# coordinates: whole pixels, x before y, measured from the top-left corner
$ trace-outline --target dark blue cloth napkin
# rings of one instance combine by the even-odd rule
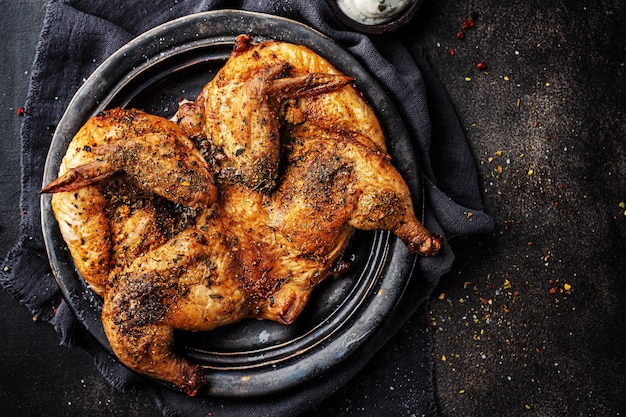
[[[109,356],[87,334],[65,303],[51,273],[41,231],[39,197],[46,154],[55,128],[74,93],[103,60],[136,36],[167,21],[194,13],[226,8],[268,13],[290,18],[305,23],[332,38],[356,57],[386,88],[413,135],[425,182],[425,225],[448,240],[458,236],[489,232],[494,222],[483,210],[474,160],[452,106],[443,87],[430,68],[421,47],[401,42],[392,35],[368,36],[355,32],[341,24],[325,2],[308,0],[258,1],[112,0],[54,0],[49,3],[33,69],[22,132],[22,179],[20,239],[8,256],[0,276],[0,283],[35,315],[55,326],[64,345],[81,347],[92,353],[96,365],[106,379],[121,389],[132,387],[153,396],[165,416],[235,416],[360,415],[364,411],[371,415],[437,415],[432,376],[431,342],[426,301],[442,275],[449,271],[455,257],[448,243],[436,258],[420,259],[418,271],[400,305],[371,342],[338,367],[321,376],[319,381],[276,396],[246,399],[188,398],[136,375]]]

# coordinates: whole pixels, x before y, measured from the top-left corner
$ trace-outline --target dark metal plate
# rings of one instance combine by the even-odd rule
[[[288,389],[310,380],[350,357],[355,350],[366,343],[397,304],[415,267],[416,258],[410,254],[403,243],[387,232],[357,232],[346,252],[353,265],[346,275],[323,283],[315,291],[306,309],[293,325],[287,326],[267,321],[249,320],[208,332],[176,333],[176,350],[203,366],[208,384],[204,395],[227,396],[262,395]],[[176,112],[179,97],[193,99],[227,59],[238,34],[251,34],[255,41],[274,39],[305,45],[328,59],[341,71],[356,78],[356,83],[381,120],[395,165],[403,175],[412,191],[416,207],[423,207],[418,163],[412,148],[411,139],[387,95],[372,76],[348,53],[332,40],[297,22],[277,17],[241,11],[214,11],[188,16],[165,24],[142,35],[123,47],[102,64],[84,84],[73,98],[57,128],[49,151],[43,181],[45,185],[57,177],[59,165],[73,136],[88,119],[100,111],[116,106],[139,108],[168,118]],[[111,352],[100,319],[102,302],[89,288],[77,272],[52,213],[49,195],[44,195],[41,200],[44,237],[54,274],[67,302],[86,329],[107,351]]]

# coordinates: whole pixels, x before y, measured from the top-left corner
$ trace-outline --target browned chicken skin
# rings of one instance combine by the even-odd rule
[[[341,74],[315,73],[306,72],[302,74],[294,73],[293,68],[288,61],[276,59],[270,62],[265,60],[255,59],[256,66],[242,66],[237,63],[246,62],[248,58],[237,59],[237,55],[247,50],[247,38],[240,38],[238,45],[231,59],[209,84],[203,89],[195,103],[186,103],[175,117],[191,136],[202,136],[207,138],[214,149],[224,154],[221,176],[233,178],[247,187],[264,191],[268,191],[275,187],[278,174],[280,151],[279,130],[280,126],[279,113],[283,101],[287,99],[318,95],[336,90],[353,80]]]
[[[46,186],[40,192],[53,192],[52,206],[60,228],[78,270],[98,295],[102,295],[112,269],[122,267],[137,255],[161,244],[176,228],[170,214],[154,208],[155,193],[179,203],[197,207],[209,207],[218,196],[212,174],[199,151],[178,125],[166,119],[135,110],[113,109],[90,119],[75,136],[70,144],[59,169],[59,178]],[[124,176],[113,176],[117,171],[129,173]],[[103,154],[103,150],[114,150],[108,154]]]
[[[279,42],[251,43],[249,37],[241,36],[229,61],[193,102],[182,103],[173,122],[133,110],[113,110],[90,120],[71,142],[57,179],[41,191],[54,192],[53,209],[79,271],[104,301],[102,320],[111,347],[121,361],[134,370],[174,384],[191,396],[205,383],[200,367],[173,353],[173,330],[207,330],[251,317],[291,324],[303,310],[313,288],[329,275],[356,228],[367,230],[392,230],[413,252],[428,256],[436,254],[442,244],[415,217],[408,188],[389,159],[378,120],[348,78],[306,47]],[[203,156],[188,138],[207,144]]]

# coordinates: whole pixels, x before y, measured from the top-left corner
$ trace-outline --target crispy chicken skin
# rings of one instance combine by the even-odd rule
[[[199,151],[178,125],[166,119],[135,110],[113,109],[91,118],[73,138],[59,168],[59,177],[40,191],[54,193],[51,204],[60,228],[78,270],[98,295],[102,295],[112,267],[126,264],[125,259],[130,259],[147,250],[162,243],[167,231],[173,228],[169,216],[154,209],[154,195],[160,195],[177,203],[195,207],[209,207],[218,196],[212,174]],[[124,176],[113,176],[122,171]]]
[[[211,160],[219,166],[218,177],[235,178],[239,182],[249,187],[269,191],[276,185],[280,159],[279,129],[285,106],[295,102],[305,103],[307,118],[328,126],[343,125],[354,128],[356,122],[362,131],[372,136],[371,142],[384,149],[384,138],[380,127],[372,111],[361,98],[359,92],[351,86],[340,88],[353,80],[340,73],[326,61],[302,46],[278,42],[265,42],[253,47],[249,36],[239,36],[231,57],[210,83],[203,89],[194,103],[185,103],[175,117],[191,136],[204,136],[210,141],[215,158]],[[324,114],[331,110],[335,116],[330,120]]]
[[[43,188],[42,192],[56,193],[66,191],[74,191],[98,182],[118,172],[125,172],[144,188],[171,201],[194,207],[208,207],[216,200],[216,189],[212,175],[208,170],[206,163],[197,148],[178,125],[166,119],[135,110],[128,111],[114,109],[93,118],[80,130],[62,164],[59,178]]]
[[[71,142],[57,179],[41,191],[53,193],[53,210],[81,275],[103,299],[102,321],[109,343],[121,362],[139,372],[172,383],[189,395],[195,395],[204,383],[202,368],[173,352],[173,330],[209,330],[247,318],[266,319],[291,324],[304,308],[314,287],[335,271],[336,263],[356,228],[367,230],[390,230],[403,240],[411,251],[428,257],[437,253],[442,243],[416,219],[408,188],[386,153],[383,132],[373,112],[347,78],[308,48],[276,41],[253,44],[248,36],[240,36],[230,59],[193,102],[182,102],[173,122],[135,110],[114,109],[90,120]]]

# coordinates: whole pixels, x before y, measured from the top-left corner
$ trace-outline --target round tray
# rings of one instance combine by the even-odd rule
[[[262,395],[278,392],[312,380],[351,356],[355,350],[367,343],[399,301],[414,270],[416,259],[399,239],[387,232],[356,232],[345,254],[353,264],[348,272],[339,278],[326,280],[314,292],[308,305],[296,322],[288,326],[268,321],[248,320],[207,332],[176,332],[174,345],[179,353],[202,365],[208,386],[199,395],[222,396]],[[229,56],[238,34],[250,34],[255,41],[274,39],[305,45],[330,61],[341,71],[356,78],[356,83],[381,120],[395,167],[402,173],[414,196],[415,207],[423,208],[422,189],[417,160],[411,144],[411,139],[391,102],[374,78],[346,51],[330,39],[304,25],[287,19],[255,13],[229,10],[195,14],[172,21],[143,34],[117,51],[98,68],[82,86],[71,101],[55,132],[47,158],[43,182],[47,184],[57,177],[59,165],[73,136],[90,117],[105,109],[115,107],[137,108],[169,118],[176,112],[179,98],[195,99],[198,92],[214,75]],[[44,238],[54,275],[68,304],[82,324],[104,349],[113,354],[104,333],[101,321],[102,300],[94,294],[76,270],[51,209],[50,195],[43,195],[41,201]]]

